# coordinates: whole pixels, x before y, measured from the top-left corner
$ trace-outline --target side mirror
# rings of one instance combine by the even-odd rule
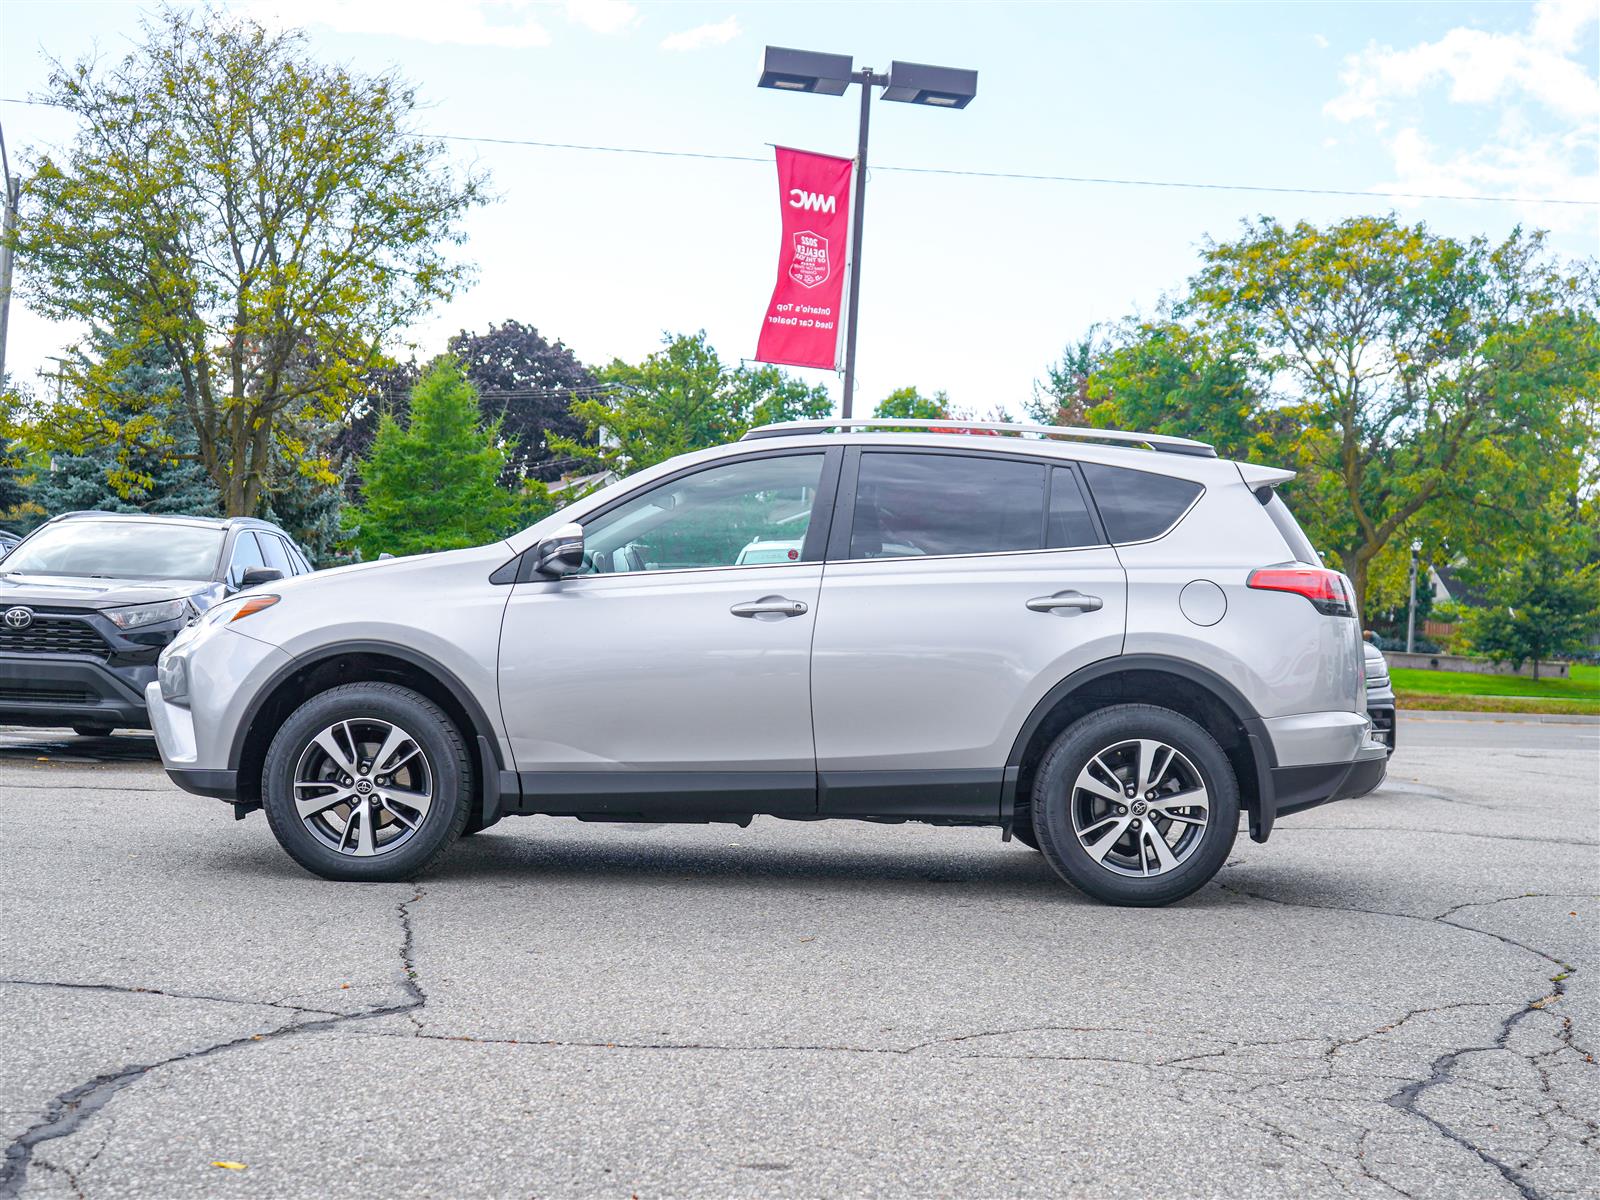
[[[584,564],[585,548],[583,527],[579,524],[570,523],[559,527],[548,537],[538,542],[533,551],[536,571],[540,574],[553,577],[560,577],[580,571]]]
[[[240,567],[229,568],[228,584],[231,590],[238,591],[283,579],[283,572],[277,568],[261,566]]]

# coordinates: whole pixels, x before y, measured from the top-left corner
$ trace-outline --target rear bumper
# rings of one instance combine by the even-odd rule
[[[1278,816],[1289,815],[1337,800],[1361,797],[1376,788],[1385,777],[1390,750],[1382,741],[1365,735],[1366,720],[1362,719],[1363,739],[1353,754],[1335,761],[1286,763],[1273,753],[1272,744],[1258,725],[1248,731],[1248,744],[1256,766],[1257,794],[1248,800],[1251,840],[1266,842]]]
[[[1380,742],[1368,742],[1354,762],[1274,768],[1271,773],[1277,816],[1290,815],[1328,802],[1363,796],[1375,789],[1386,776],[1388,751]]]
[[[79,725],[104,725],[123,728],[149,728],[149,719],[141,694],[144,684],[154,676],[154,667],[131,667],[119,672],[94,659],[31,655],[0,658],[0,724],[64,727]]]

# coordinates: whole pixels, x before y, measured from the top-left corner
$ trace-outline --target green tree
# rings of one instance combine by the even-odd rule
[[[1351,578],[1364,605],[1373,561],[1409,525],[1440,513],[1500,504],[1514,469],[1525,464],[1539,472],[1547,456],[1574,457],[1569,417],[1577,401],[1600,385],[1600,332],[1593,275],[1565,273],[1548,259],[1540,236],[1517,231],[1497,246],[1480,237],[1461,242],[1387,217],[1358,217],[1322,229],[1303,223],[1290,228],[1263,217],[1234,242],[1208,245],[1184,306],[1213,344],[1248,346],[1260,390],[1272,406],[1274,454],[1303,473],[1294,490],[1297,513],[1308,517]]]
[[[1199,438],[1213,444],[1223,456],[1247,459],[1271,448],[1268,413],[1253,377],[1250,349],[1197,332],[1169,315],[1157,320],[1125,322],[1092,363],[1080,360],[1081,381],[1072,396],[1075,408],[1062,411],[1082,414],[1077,424]]]
[[[253,515],[269,485],[280,422],[298,417],[332,419],[347,410],[383,339],[450,294],[464,270],[444,254],[465,212],[483,198],[481,178],[452,178],[443,166],[444,144],[415,134],[416,95],[395,73],[368,76],[312,59],[299,32],[271,32],[253,21],[210,11],[167,10],[144,26],[144,42],[111,68],[94,59],[55,65],[44,100],[76,116],[80,127],[65,155],[35,158],[15,239],[24,289],[36,309],[53,318],[116,322],[128,337],[116,353],[75,374],[73,402],[91,417],[46,415],[66,430],[92,423],[113,409],[107,391],[128,361],[159,345],[177,372],[173,408],[195,431],[195,452],[230,515]],[[120,440],[131,440],[150,424],[134,412]]]
[[[349,512],[355,542],[365,557],[387,552],[400,555],[473,546],[504,537],[526,523],[528,500],[497,483],[509,455],[497,422],[482,425],[478,397],[456,360],[447,356],[438,360],[422,377],[411,396],[408,422],[404,427],[390,415],[382,416],[371,456],[359,465],[365,482],[363,505]]]
[[[874,416],[880,418],[897,418],[909,420],[938,420],[952,417],[948,394],[940,390],[932,398],[922,396],[916,387],[910,386],[894,390],[875,407]]]
[[[552,450],[626,475],[680,454],[736,440],[757,425],[829,414],[832,405],[825,388],[812,387],[771,365],[726,367],[702,330],[692,335],[663,335],[663,347],[636,365],[616,360],[596,373],[599,379],[612,387],[611,395],[576,400],[570,410],[586,429],[584,439],[551,437]]]
[[[1496,662],[1509,661],[1519,669],[1526,660],[1533,663],[1533,678],[1538,679],[1540,663],[1567,653],[1581,651],[1600,625],[1600,567],[1595,564],[1575,565],[1554,554],[1543,554],[1504,573],[1491,593],[1492,605],[1468,613],[1465,632],[1472,649]]]

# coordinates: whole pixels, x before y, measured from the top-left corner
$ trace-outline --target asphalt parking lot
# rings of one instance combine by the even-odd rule
[[[992,831],[759,821],[751,827],[601,826],[516,818],[458,846],[435,874],[406,885],[334,885],[306,876],[277,848],[259,814],[237,824],[227,807],[171,788],[146,737],[88,740],[0,730],[0,1196],[747,1196],[752,1195],[1568,1197],[1600,1192],[1600,956],[1596,955],[1600,725],[1404,719],[1389,781],[1372,796],[1285,819],[1264,848],[1243,837],[1219,879],[1183,905],[1154,911],[1101,908],[1057,882],[1040,857]]]

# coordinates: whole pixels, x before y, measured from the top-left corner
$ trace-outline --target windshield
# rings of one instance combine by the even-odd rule
[[[71,520],[41,529],[3,559],[4,572],[115,578],[206,580],[212,577],[221,552],[225,533],[224,529],[153,521]]]

